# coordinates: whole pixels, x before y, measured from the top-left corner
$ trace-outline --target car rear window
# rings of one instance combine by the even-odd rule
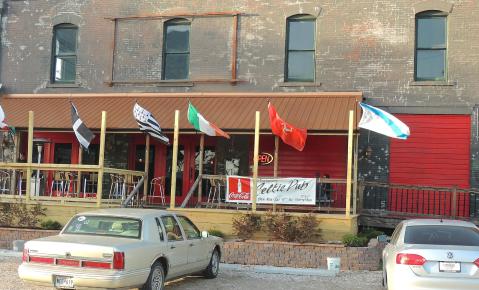
[[[141,221],[137,219],[111,216],[99,216],[81,215],[73,218],[66,227],[63,233],[68,234],[82,234],[104,236],[108,236],[139,239],[141,236]]]
[[[460,226],[438,225],[422,225],[420,226],[407,226],[405,233],[404,243],[409,244],[418,244],[441,245],[475,246],[479,246],[479,231],[477,228]]]

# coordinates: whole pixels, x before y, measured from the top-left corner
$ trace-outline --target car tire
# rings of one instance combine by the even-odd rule
[[[219,252],[217,249],[215,249],[212,254],[209,265],[208,266],[205,270],[204,273],[205,278],[212,279],[217,277],[219,270],[220,257]]]
[[[152,267],[148,278],[146,282],[141,289],[142,290],[163,290],[164,288],[165,276],[164,269],[162,265],[163,264],[156,262]]]

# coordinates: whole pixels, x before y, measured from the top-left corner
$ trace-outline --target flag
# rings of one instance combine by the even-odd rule
[[[162,134],[161,128],[159,124],[150,112],[143,108],[136,102],[133,109],[133,114],[139,126],[140,130],[146,132],[153,137],[157,138],[164,143],[168,145],[169,141],[168,137]]]
[[[273,105],[270,102],[268,105],[269,117],[272,130],[273,134],[279,136],[283,141],[285,143],[300,151],[304,149],[307,137],[307,129],[297,128],[287,123],[280,118],[275,109]]]
[[[5,114],[2,107],[0,105],[0,128],[4,128],[9,126],[5,123],[4,124],[5,118]]]
[[[410,135],[410,131],[408,126],[398,119],[392,115],[382,110],[364,103],[360,103],[363,113],[360,121],[358,127],[366,129],[391,137],[401,139],[406,139]]]
[[[231,137],[215,125],[216,124],[211,123],[204,118],[191,103],[189,103],[188,112],[188,120],[196,130],[200,131],[204,133],[209,136],[222,136],[228,139]]]
[[[80,118],[78,112],[78,111],[74,104],[71,101],[71,113],[72,125],[73,129],[78,141],[81,145],[83,148],[88,149],[90,143],[94,138],[95,137],[93,133],[86,126]]]

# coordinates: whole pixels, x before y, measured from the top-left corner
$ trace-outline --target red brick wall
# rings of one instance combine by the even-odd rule
[[[26,241],[34,239],[49,236],[56,235],[60,232],[56,230],[46,230],[30,229],[8,228],[0,228],[0,248],[8,249],[12,249],[12,242],[15,240],[24,240]]]
[[[379,270],[380,264],[382,246],[366,247],[346,247],[342,245],[322,244],[306,244],[279,242],[261,241],[247,241],[245,242],[226,242],[223,247],[222,262],[234,264],[257,265],[267,265],[283,267],[314,268],[327,268],[327,257],[341,257],[341,270]]]

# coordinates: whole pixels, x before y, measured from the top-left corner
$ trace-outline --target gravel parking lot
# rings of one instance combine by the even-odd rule
[[[342,272],[336,277],[301,276],[278,274],[267,274],[257,273],[250,271],[244,271],[220,270],[220,274],[217,279],[209,280],[198,277],[188,277],[169,282],[166,288],[167,290],[210,289],[237,289],[241,290],[268,289],[288,290],[293,289],[349,290],[381,290],[381,272]],[[49,290],[54,289],[47,287],[38,287],[23,283],[18,277],[17,272],[17,268],[21,261],[19,258],[4,257],[0,257],[0,289],[5,290],[23,290],[27,289],[36,290]]]

